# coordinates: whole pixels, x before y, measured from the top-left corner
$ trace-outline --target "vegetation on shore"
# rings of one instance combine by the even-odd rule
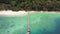
[[[60,11],[60,0],[0,0],[0,10],[11,10],[15,11],[24,10],[29,10],[42,11]]]

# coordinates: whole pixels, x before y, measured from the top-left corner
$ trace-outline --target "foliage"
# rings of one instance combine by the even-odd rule
[[[60,0],[2,0],[4,1],[0,0],[0,10],[3,9],[1,10],[9,8],[7,9],[11,10],[16,10],[14,11],[21,10],[33,10],[42,11],[40,10],[47,11],[60,11]],[[8,6],[8,4],[9,4],[9,5]],[[4,7],[4,5],[5,5],[5,6]]]

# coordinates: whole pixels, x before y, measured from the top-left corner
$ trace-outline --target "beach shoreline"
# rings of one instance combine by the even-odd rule
[[[8,10],[7,11],[3,10],[5,11],[0,11],[0,15],[7,16],[21,16],[28,15],[28,12],[24,11],[12,12],[14,11]],[[29,14],[34,13],[41,13],[52,14],[60,14],[60,12],[54,12],[53,10],[53,12],[41,11],[40,12],[34,11],[28,11],[31,13]]]
[[[28,13],[24,11],[15,12],[11,11],[0,11],[0,15],[5,16],[18,16],[27,15]]]

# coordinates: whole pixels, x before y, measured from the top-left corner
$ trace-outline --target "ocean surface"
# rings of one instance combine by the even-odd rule
[[[26,34],[27,32],[27,27],[28,21],[27,23],[28,19],[27,16],[0,16],[0,34]]]
[[[30,33],[33,34],[60,34],[60,14],[56,14],[58,13],[54,14],[48,13],[49,14],[45,13],[32,13],[34,14],[30,14]],[[28,16],[26,15],[24,16],[0,16],[0,34],[26,34],[28,29]]]
[[[60,34],[60,14],[55,13],[57,14],[47,13],[33,13],[35,14],[31,14],[30,17],[30,22],[31,30],[31,34]]]

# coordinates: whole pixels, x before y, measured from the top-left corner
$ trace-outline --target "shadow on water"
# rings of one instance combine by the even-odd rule
[[[60,18],[56,18],[55,20],[56,26],[55,34],[60,34]]]

